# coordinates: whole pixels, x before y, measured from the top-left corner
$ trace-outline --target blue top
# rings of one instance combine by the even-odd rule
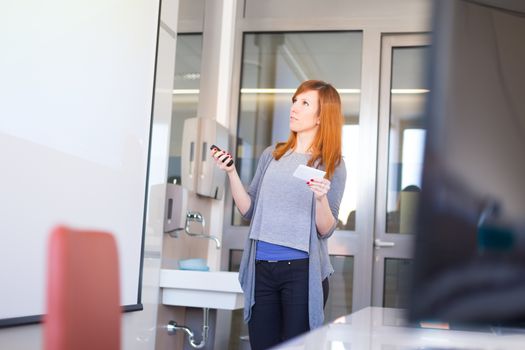
[[[308,253],[304,251],[280,245],[270,243],[263,241],[258,241],[256,251],[256,260],[270,260],[275,261],[288,260],[292,260],[308,258]]]

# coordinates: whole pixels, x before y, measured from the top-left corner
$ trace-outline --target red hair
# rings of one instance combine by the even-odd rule
[[[307,164],[309,166],[319,166],[324,165],[326,173],[326,178],[331,179],[335,171],[335,168],[340,164],[342,157],[342,133],[343,119],[341,107],[341,100],[338,92],[332,85],[318,80],[306,80],[297,89],[292,98],[292,101],[300,94],[304,92],[314,90],[318,92],[318,103],[319,107],[318,114],[320,118],[319,127],[312,143],[309,148],[311,156]],[[278,143],[273,153],[273,157],[278,160],[290,149],[295,149],[297,140],[296,132],[291,131],[288,140],[285,142]]]

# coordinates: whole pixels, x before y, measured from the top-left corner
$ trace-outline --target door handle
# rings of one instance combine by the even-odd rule
[[[395,244],[394,242],[384,241],[380,240],[382,239],[376,238],[374,241],[374,245],[376,248],[393,247],[395,246]]]

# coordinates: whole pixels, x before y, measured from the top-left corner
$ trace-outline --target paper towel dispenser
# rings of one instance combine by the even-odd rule
[[[228,129],[218,123],[214,120],[210,119],[196,117],[185,120],[184,124],[182,142],[181,167],[181,183],[187,189],[200,195],[217,199],[222,199],[224,192],[224,188],[226,177],[225,172],[217,168],[213,159],[209,155],[209,149],[212,143],[224,149],[229,149],[229,144]]]
[[[175,232],[185,225],[187,206],[187,190],[179,185],[168,183],[166,185],[164,225],[164,232],[167,233]]]

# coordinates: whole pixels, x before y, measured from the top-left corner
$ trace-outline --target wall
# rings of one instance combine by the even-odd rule
[[[167,168],[170,124],[171,120],[171,93],[173,74],[175,47],[177,20],[178,0],[162,0],[163,9],[160,28],[159,45],[164,48],[163,55],[159,54],[159,61],[157,65],[157,79],[153,120],[149,174],[149,193],[148,208],[158,208],[158,210],[149,210],[147,215],[144,258],[143,265],[142,300],[144,311],[131,312],[123,314],[122,349],[154,350],[157,330],[162,331],[157,328],[157,310],[159,298],[159,274],[162,243],[164,192],[154,191],[165,182]],[[35,11],[44,6],[62,19],[66,18],[72,26],[64,29],[75,32],[75,24],[81,23],[85,26],[96,26],[96,18],[85,18],[79,8],[79,4],[68,6],[60,0],[46,2],[43,6],[39,1],[20,3],[12,0],[10,4],[1,3],[0,14],[8,15],[10,9]],[[42,349],[42,325],[34,325],[0,329],[0,348],[14,350]],[[115,0],[89,2],[90,11],[112,11],[114,16],[131,16],[128,3]],[[159,9],[159,1],[141,1],[144,10],[139,14],[152,23],[150,33],[155,33],[157,25]],[[22,39],[18,34],[3,28],[0,32],[0,43],[10,44]],[[90,94],[101,94],[94,85],[82,90],[82,98],[89,101]],[[56,62],[64,68],[78,69],[75,62]],[[0,244],[8,244],[9,237],[0,236]],[[24,23],[31,30],[39,30],[32,27],[32,23]],[[99,69],[95,62],[88,69]],[[52,112],[43,109],[42,117]],[[27,87],[29,95],[32,87]],[[0,23],[5,23],[4,19],[0,19]],[[49,27],[54,24],[50,20]],[[152,89],[149,85],[144,89]],[[130,34],[129,40],[133,40]]]

